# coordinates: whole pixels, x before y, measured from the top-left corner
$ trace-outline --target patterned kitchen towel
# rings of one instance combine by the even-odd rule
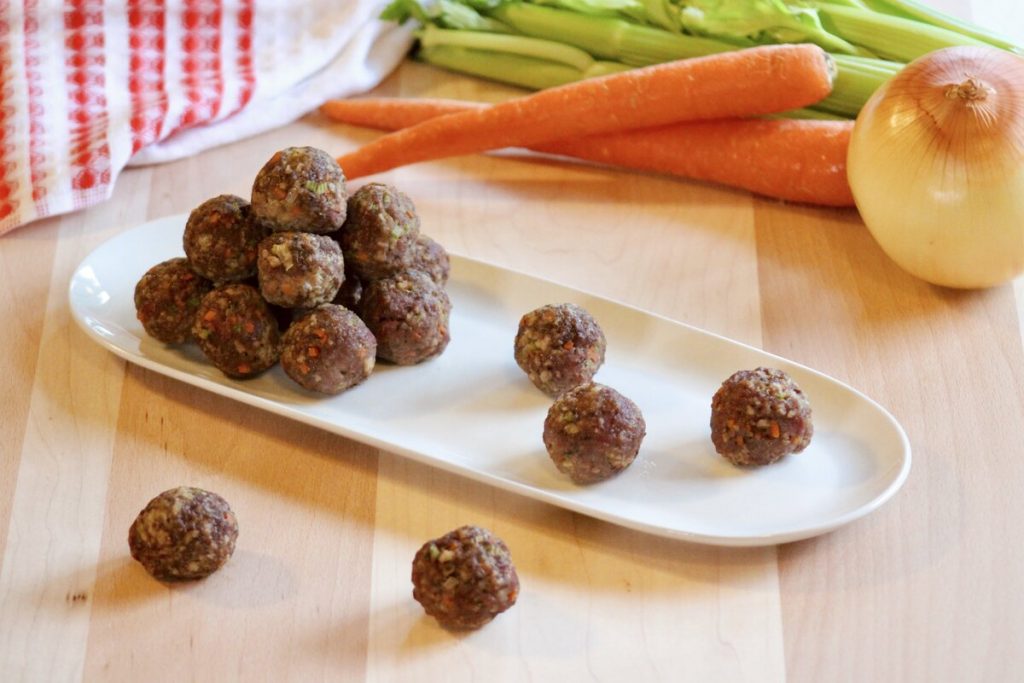
[[[349,96],[375,87],[400,61],[413,42],[409,30],[376,19],[384,0],[50,0],[0,0],[0,234],[41,218],[81,209],[109,198],[118,174],[126,165],[157,163],[176,159],[276,127],[301,117],[329,98]]]

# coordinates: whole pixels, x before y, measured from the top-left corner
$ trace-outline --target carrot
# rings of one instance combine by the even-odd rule
[[[663,173],[695,180],[710,181],[779,199],[830,206],[853,206],[853,199],[846,176],[845,160],[853,121],[835,121],[750,119],[671,124],[667,126],[553,142],[530,146],[534,151],[576,158],[613,166]],[[324,113],[341,122],[386,130],[410,126],[439,115],[488,106],[477,102],[437,99],[366,98],[331,102],[324,105]]]
[[[685,123],[545,144],[538,151],[631,169],[656,172],[697,180],[708,181],[743,189],[765,196],[797,202],[831,206],[854,206],[846,172],[846,156],[854,121],[793,120],[789,119],[748,119]]]
[[[440,98],[424,98],[412,99],[396,97],[364,98],[329,100],[322,105],[320,109],[323,114],[337,121],[348,124],[381,130],[393,131],[405,128],[442,115],[487,107],[486,103]]]
[[[552,141],[687,121],[760,115],[802,107],[819,101],[830,93],[834,69],[830,57],[820,48],[810,43],[762,46],[665,63],[574,82],[487,107],[438,117],[384,136],[338,159],[348,178],[356,178],[417,162],[514,146],[522,147]]]

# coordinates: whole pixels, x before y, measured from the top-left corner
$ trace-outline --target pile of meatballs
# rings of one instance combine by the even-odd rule
[[[413,365],[442,354],[449,341],[450,300],[445,290],[450,262],[445,248],[420,231],[420,221],[411,198],[390,185],[370,182],[349,195],[342,170],[331,155],[313,147],[291,147],[276,152],[259,171],[252,186],[251,201],[232,195],[219,195],[204,202],[191,212],[182,235],[185,255],[153,266],[138,282],[134,295],[137,316],[148,335],[169,345],[195,341],[207,359],[224,374],[237,380],[256,376],[279,362],[286,375],[308,391],[335,395],[366,380],[378,359],[400,365]]]

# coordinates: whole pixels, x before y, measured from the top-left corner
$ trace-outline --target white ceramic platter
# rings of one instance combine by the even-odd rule
[[[195,346],[168,347],[148,337],[135,317],[133,287],[150,266],[180,254],[184,215],[156,220],[119,234],[89,255],[77,268],[70,283],[70,308],[75,319],[91,338],[128,361],[209,391],[508,490],[633,529],[694,542],[736,546],[767,545],[797,540],[830,531],[875,510],[898,490],[910,472],[910,447],[903,429],[887,411],[861,393],[818,372],[748,346],[646,312],[533,277],[461,257],[453,257],[449,293],[452,300],[451,343],[442,356],[412,368],[379,364],[367,382],[338,396],[324,397],[301,390],[277,367],[252,380],[229,380],[206,362]],[[647,434],[635,464],[614,479],[586,487],[575,486],[555,469],[542,444],[542,425],[551,401],[534,387],[513,361],[512,347],[520,315],[545,303],[575,302],[591,312],[607,334],[607,360],[595,379],[635,400],[647,420]],[[736,469],[716,454],[709,438],[710,399],[723,380],[735,371],[761,365],[783,368],[802,386],[812,405],[815,431],[811,445],[802,453],[760,469]]]

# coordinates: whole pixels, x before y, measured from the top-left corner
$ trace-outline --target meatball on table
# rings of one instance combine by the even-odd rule
[[[151,219],[188,212],[221,194],[251,201],[254,177],[278,149],[312,147],[341,154],[380,135],[310,115],[284,128],[165,165],[127,169],[109,201],[81,212],[28,225],[0,238],[3,399],[0,421],[0,680],[11,681],[752,681],[1014,681],[1024,649],[1024,560],[1019,503],[1024,484],[1024,282],[975,293],[932,288],[906,274],[884,256],[855,212],[778,203],[710,185],[515,154],[465,156],[344,182],[350,195],[369,182],[392,184],[415,202],[422,232],[452,252],[546,278],[764,349],[838,378],[886,406],[907,430],[915,457],[908,481],[892,500],[865,517],[822,536],[778,546],[724,549],[641,533],[527,498],[219,396],[123,361],[89,340],[71,319],[66,284],[79,262],[105,241]],[[230,505],[233,552],[212,574],[193,580],[162,581],[132,556],[128,531],[151,500],[181,486],[215,493]],[[430,615],[412,593],[433,606],[449,575],[433,576],[414,561],[422,547],[464,527],[488,530],[515,563],[515,590],[495,588],[503,612],[454,628]],[[537,467],[562,486],[615,486],[621,476],[741,478],[753,475],[715,452],[708,426],[705,465],[650,470],[645,448],[660,444],[649,420],[640,452],[624,473],[594,484],[576,484],[547,457],[542,420],[536,425]],[[373,94],[499,101],[518,91],[408,61]],[[358,365],[333,367],[302,400],[335,401],[334,388],[356,398],[386,365],[389,379],[410,368],[431,372],[436,358],[409,367],[380,359],[365,381],[369,351]],[[315,330],[347,319],[339,312],[295,329],[281,361],[304,376]],[[480,421],[521,406],[502,404],[488,387],[466,386],[460,396]],[[506,337],[509,371],[493,381],[523,384],[524,401],[553,403],[514,363],[514,324]],[[944,7],[995,24],[996,3],[949,0]],[[170,290],[171,274],[157,272],[146,296],[184,303]],[[193,297],[256,285],[218,275]],[[170,340],[188,333],[181,321],[152,317]],[[780,467],[827,444],[817,428],[810,448],[763,468]],[[512,576],[503,549],[493,564],[492,576]],[[430,415],[393,414],[395,428]],[[224,364],[260,363],[263,357],[229,356]],[[344,343],[366,350],[370,342],[345,336]],[[626,354],[609,334],[607,354]]]

